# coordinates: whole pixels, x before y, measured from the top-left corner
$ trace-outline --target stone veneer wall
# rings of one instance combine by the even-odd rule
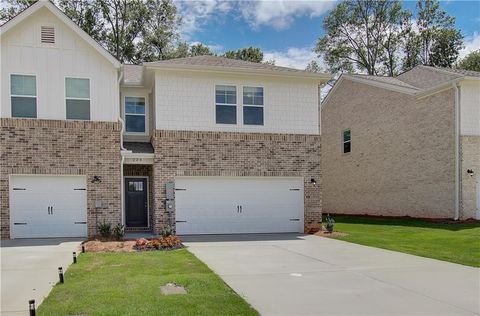
[[[1,118],[0,123],[0,196],[1,218],[1,238],[10,238],[9,189],[9,174],[87,175],[87,181],[88,235],[96,234],[96,221],[100,222],[104,220],[115,224],[121,221],[120,170],[120,123],[112,122],[69,121],[34,119]],[[97,200],[103,201],[105,206],[96,213],[95,204]],[[90,183],[94,175],[102,176],[102,183]]]
[[[460,219],[476,218],[477,202],[477,186],[480,185],[480,136],[461,136],[460,140],[461,148],[461,187],[462,193]],[[467,173],[467,169],[471,169],[474,171],[474,175],[472,176]]]
[[[153,190],[154,186],[153,179],[153,165],[148,165],[133,164],[129,165],[124,165],[124,177],[132,177],[143,176],[141,177],[148,176],[148,203],[150,217],[149,215],[149,223],[152,228],[152,222],[153,200]]]
[[[323,211],[333,213],[442,218],[452,218],[454,214],[455,200],[455,142],[454,119],[454,89],[449,89],[419,100],[404,94],[348,80],[344,80],[322,109],[322,160],[323,182]],[[346,129],[351,129],[352,151],[346,154],[342,153],[342,131]]]
[[[154,210],[153,214],[154,230],[156,232],[168,223],[168,218],[163,200],[165,196],[165,182],[174,180],[174,176],[289,176],[304,177],[305,185],[305,227],[316,227],[321,220],[322,204],[322,185],[320,163],[320,135],[314,135],[270,134],[254,133],[171,131],[155,130],[152,137],[152,144],[155,150],[154,169]],[[311,177],[317,181],[316,186],[310,183]]]

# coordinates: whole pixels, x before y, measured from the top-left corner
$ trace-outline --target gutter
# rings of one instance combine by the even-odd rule
[[[124,174],[123,169],[125,157],[124,158],[124,153],[129,151],[127,151],[125,147],[124,149],[123,141],[123,137],[125,129],[125,123],[120,114],[118,118],[118,119],[121,124],[120,144],[121,148],[120,154],[121,154],[120,174],[121,188],[121,223],[123,225],[125,225],[125,214],[124,199],[125,201],[124,192],[124,179],[123,181]],[[120,90],[120,83],[123,77],[123,66],[118,79],[117,84]],[[120,92],[120,91],[119,92],[119,96],[118,103],[121,108],[121,101]]]
[[[455,221],[459,219],[460,203],[460,175],[461,177],[460,168],[460,109],[460,87],[459,83],[454,83],[453,87],[455,91],[455,205],[454,216],[453,218]]]

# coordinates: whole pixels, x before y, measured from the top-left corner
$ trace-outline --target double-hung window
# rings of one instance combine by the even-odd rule
[[[37,118],[37,104],[36,81],[36,77],[33,75],[17,75],[12,74],[10,77],[10,81],[11,87],[10,86],[11,98],[11,117],[32,118]]]
[[[243,89],[243,121],[244,125],[264,125],[264,91],[262,87],[252,87],[244,86]]]
[[[343,153],[347,153],[351,152],[351,130],[349,129],[345,130],[344,130],[342,134],[342,149]]]
[[[215,89],[216,91],[215,95],[216,105],[216,124],[237,124],[237,113],[236,90],[236,86],[220,85],[216,85]]]
[[[89,79],[73,78],[65,78],[66,111],[66,119],[77,120],[90,120],[90,83]]]
[[[131,133],[146,133],[146,118],[145,97],[125,97],[125,116],[126,132]]]

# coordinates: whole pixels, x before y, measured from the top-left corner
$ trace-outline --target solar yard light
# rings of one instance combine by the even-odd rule
[[[63,269],[62,267],[58,267],[59,280],[61,284],[62,283],[63,285],[64,281]]]
[[[36,315],[35,306],[35,301],[36,300],[32,299],[30,300],[29,301],[29,314],[30,316],[34,316]]]
[[[73,252],[73,263],[76,264],[77,262],[76,252]]]

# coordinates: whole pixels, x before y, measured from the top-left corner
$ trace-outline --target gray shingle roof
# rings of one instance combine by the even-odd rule
[[[418,90],[418,88],[413,86],[394,77],[380,76],[363,75],[359,74],[355,74],[351,76],[353,76],[359,78],[375,81],[389,84],[398,86],[404,88],[415,90]]]
[[[297,69],[285,67],[278,66],[262,63],[258,63],[226,58],[225,57],[213,56],[205,55],[207,56],[200,56],[181,58],[145,63],[145,65],[180,65],[203,66],[215,67],[230,68],[235,68],[247,70],[259,70],[280,71],[278,72],[313,74],[313,73],[308,71]]]
[[[139,65],[124,64],[123,67],[123,83],[126,85],[142,85],[143,81],[143,66]]]
[[[125,149],[132,151],[134,153],[154,153],[154,150],[151,144],[150,143],[140,142],[124,142],[123,144]]]

